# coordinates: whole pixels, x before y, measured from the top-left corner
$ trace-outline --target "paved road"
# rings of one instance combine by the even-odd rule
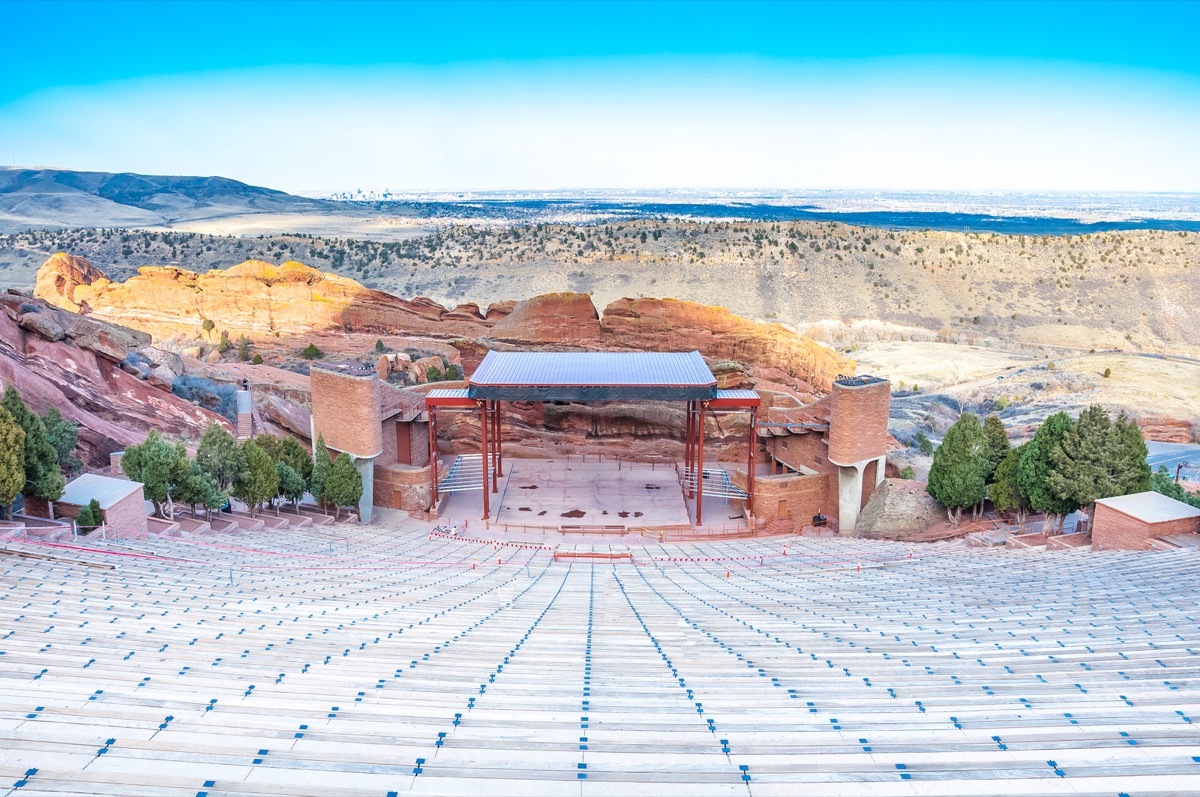
[[[1165,467],[1170,475],[1174,477],[1176,467],[1181,463],[1186,464],[1180,477],[1189,481],[1200,481],[1200,445],[1148,442],[1147,446],[1149,450],[1148,460],[1153,471],[1157,471],[1161,467]]]

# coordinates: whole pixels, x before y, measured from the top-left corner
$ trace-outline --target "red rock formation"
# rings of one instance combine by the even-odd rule
[[[601,325],[605,344],[612,347],[663,351],[697,349],[708,359],[730,359],[756,366],[771,367],[827,393],[838,374],[853,374],[855,364],[832,350],[776,324],[765,324],[742,318],[723,308],[670,299],[626,299],[616,300],[605,308]]]
[[[437,336],[477,336],[486,332],[487,324],[477,311],[464,306],[451,312],[428,299],[405,300],[366,288],[353,280],[288,261],[278,266],[260,261],[248,261],[228,269],[199,274],[175,267],[142,267],[136,276],[123,283],[112,283],[84,259],[55,255],[39,269],[35,295],[56,306],[75,311],[82,309],[94,317],[137,328],[162,338],[178,334],[198,336],[206,319],[233,338],[243,335],[255,340],[273,337],[276,332],[292,336],[325,331],[364,332],[383,334],[414,332]]]
[[[1158,416],[1148,416],[1136,420],[1146,440],[1158,442],[1177,443],[1183,443],[1200,442],[1200,426],[1194,425],[1191,421]]]
[[[110,452],[141,442],[152,428],[172,436],[197,438],[210,421],[227,422],[221,417],[122,371],[118,364],[125,354],[147,344],[147,336],[90,319],[77,317],[43,306],[37,313],[20,313],[22,306],[30,303],[26,297],[4,295],[0,297],[0,389],[14,384],[30,408],[42,415],[54,406],[65,417],[79,423],[79,454],[89,465],[105,465]],[[45,336],[42,331],[53,326],[63,331],[62,337]],[[30,323],[34,315],[43,316],[37,323]]]
[[[600,339],[601,326],[598,314],[590,296],[583,294],[566,292],[541,295],[517,302],[510,313],[496,322],[491,329],[491,336],[498,339],[519,342],[593,345]]]

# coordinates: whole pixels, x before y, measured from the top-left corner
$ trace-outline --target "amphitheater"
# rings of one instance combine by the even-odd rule
[[[915,546],[879,541],[793,537],[662,544],[653,538],[622,546],[563,540],[492,540],[482,528],[446,536],[415,520],[390,523],[106,542],[6,543],[0,611],[0,792],[7,794],[188,796],[470,794],[659,795],[1175,794],[1200,791],[1200,556],[1193,552],[1038,552],[965,548],[958,541]]]

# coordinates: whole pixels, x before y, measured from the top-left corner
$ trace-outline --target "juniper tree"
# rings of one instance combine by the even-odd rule
[[[993,413],[986,416],[983,423],[983,428],[987,443],[988,466],[987,481],[991,483],[997,468],[1011,450],[1012,446],[1008,439],[1006,430],[1002,421],[997,414]]]
[[[342,506],[353,506],[361,499],[363,488],[361,476],[355,468],[350,458],[345,452],[339,453],[331,466],[325,489],[327,500],[335,506],[335,519],[338,513],[338,508]]]
[[[200,466],[215,479],[220,490],[228,491],[237,477],[245,467],[244,457],[234,437],[215,421],[209,424],[200,438],[196,459]]]
[[[21,491],[28,497],[34,497],[49,501],[57,500],[64,493],[66,481],[59,469],[57,452],[50,442],[44,421],[27,407],[15,387],[9,385],[0,403],[9,413],[14,421],[24,430],[24,467],[25,481]]]
[[[1016,448],[1010,449],[997,467],[991,484],[988,488],[988,494],[996,510],[1003,512],[1014,512],[1017,516],[1018,524],[1022,531],[1030,509],[1029,500],[1022,491],[1017,477],[1020,460],[1028,443]]]
[[[1073,425],[1072,419],[1063,411],[1050,416],[1040,425],[1033,438],[1025,445],[1018,464],[1017,479],[1021,491],[1028,499],[1031,508],[1046,515],[1044,530],[1048,530],[1051,521],[1056,518],[1060,529],[1062,518],[1079,508],[1078,504],[1056,491],[1050,486],[1049,478],[1053,468],[1051,462],[1052,453]]]
[[[1047,477],[1050,488],[1063,498],[1086,510],[1090,519],[1094,512],[1095,500],[1148,490],[1150,486],[1150,469],[1146,460],[1147,450],[1140,430],[1134,422],[1122,415],[1116,423],[1112,422],[1107,411],[1101,405],[1090,405],[1050,451],[1050,470]]]
[[[25,432],[4,407],[0,405],[0,502],[6,509],[7,518],[12,519],[12,507],[25,482],[24,451],[24,442]]]
[[[278,476],[278,495],[281,499],[289,501],[294,505],[298,504],[306,492],[306,484],[302,476],[286,462],[280,461],[275,465]]]
[[[312,457],[304,447],[293,437],[289,436],[283,439],[280,445],[280,453],[277,461],[287,464],[303,478],[306,484],[311,476],[313,465]]]
[[[927,492],[947,509],[951,523],[956,526],[960,521],[963,510],[981,502],[986,495],[986,478],[988,463],[987,439],[977,414],[966,412],[947,431],[941,444],[934,453],[927,485]]]
[[[332,464],[328,449],[321,434],[319,433],[313,456],[313,465],[309,480],[309,491],[319,503],[326,503],[326,485]]]
[[[255,509],[273,499],[278,493],[279,478],[274,463],[265,451],[253,441],[247,441],[241,447],[246,466],[233,484],[233,495],[248,506],[253,517]]]
[[[179,482],[186,477],[188,461],[183,444],[171,445],[154,429],[142,444],[127,448],[121,460],[122,470],[134,481],[142,483],[145,497],[154,504],[156,516],[173,518],[173,506]]]
[[[104,523],[103,513],[101,508],[97,499],[93,498],[89,503],[82,508],[76,519],[77,526],[81,529],[94,529]]]
[[[74,474],[82,470],[84,464],[73,454],[78,445],[78,423],[64,419],[57,408],[51,408],[43,418],[47,433],[47,439],[55,450],[60,471],[68,475]]]

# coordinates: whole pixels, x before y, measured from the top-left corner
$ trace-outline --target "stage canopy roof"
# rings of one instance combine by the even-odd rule
[[[712,400],[718,397],[717,380],[698,352],[661,353],[657,352],[505,352],[489,351],[469,380],[467,392],[470,399],[508,401],[576,401],[641,400],[674,401]]]

